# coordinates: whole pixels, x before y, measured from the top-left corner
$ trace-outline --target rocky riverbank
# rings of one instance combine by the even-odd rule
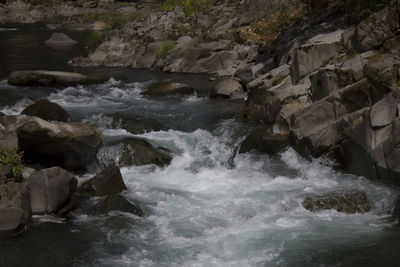
[[[45,21],[51,29],[96,29],[93,41],[97,46],[87,58],[73,58],[70,63],[77,66],[117,66],[131,68],[150,68],[168,72],[205,73],[228,77],[217,85],[210,96],[237,99],[247,99],[241,120],[259,123],[259,128],[249,133],[237,151],[243,153],[254,150],[275,155],[290,145],[306,158],[326,156],[334,160],[346,171],[373,179],[400,183],[399,139],[400,31],[400,2],[390,1],[356,23],[349,22],[339,13],[327,17],[320,14],[309,15],[316,8],[314,4],[300,2],[296,5],[283,1],[278,5],[273,2],[258,7],[262,1],[216,2],[201,6],[164,5],[151,1],[126,5],[100,2],[62,3],[59,9],[47,8],[17,1],[8,3],[0,9],[1,22],[30,22]],[[162,167],[169,164],[173,156],[171,151],[161,147],[154,147],[144,139],[127,138],[101,148],[101,133],[91,126],[80,122],[71,122],[70,116],[52,104],[42,100],[16,116],[1,116],[1,147],[6,159],[13,158],[1,167],[0,231],[2,236],[17,234],[28,225],[33,215],[54,214],[65,217],[72,209],[76,212],[95,212],[99,210],[122,209],[140,216],[143,212],[118,194],[126,188],[118,168],[114,164],[121,166],[153,164]],[[371,209],[363,192],[343,192],[322,196],[305,196],[303,206],[312,211],[326,208],[352,212],[366,212]],[[11,74],[9,84],[34,85],[79,84],[92,79],[76,73],[54,79],[48,77],[60,72],[33,72]],[[106,153],[109,146],[120,146],[123,152],[116,161],[108,158],[97,164],[104,170],[78,188],[77,180],[71,172],[82,171],[95,162],[98,154]],[[183,84],[172,83],[152,86],[143,94],[149,96],[163,96],[171,94],[192,94],[195,90]],[[89,211],[75,208],[84,196],[99,196],[106,197],[101,205]],[[41,105],[54,109],[53,115],[44,114]],[[147,125],[135,125],[132,129],[149,129]],[[23,151],[25,166],[21,165],[19,151]],[[57,18],[61,16],[70,18],[60,23]],[[115,13],[105,16],[110,8]],[[260,34],[268,30],[269,37]],[[286,23],[276,23],[276,18]],[[282,15],[291,13],[286,19]]]

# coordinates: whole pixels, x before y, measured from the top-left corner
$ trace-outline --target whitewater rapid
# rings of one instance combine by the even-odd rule
[[[166,99],[146,99],[139,94],[149,83],[126,83],[112,79],[105,84],[98,86],[82,86],[63,88],[49,94],[48,99],[61,105],[76,118],[99,125],[104,134],[104,139],[131,136],[145,138],[155,145],[165,147],[173,151],[174,157],[170,165],[164,168],[152,166],[134,166],[121,168],[122,175],[128,188],[123,195],[144,210],[144,217],[118,212],[111,212],[107,216],[81,215],[72,220],[71,234],[85,235],[89,230],[105,238],[93,238],[90,248],[76,259],[77,266],[298,266],[327,253],[341,247],[355,247],[378,240],[380,235],[395,224],[389,215],[397,193],[393,188],[335,170],[334,163],[325,159],[305,160],[291,148],[278,155],[271,156],[252,153],[236,154],[236,148],[245,135],[247,127],[233,119],[218,118],[216,124],[212,116],[222,113],[215,104],[204,98],[191,97]],[[332,210],[313,213],[306,210],[301,204],[306,193],[321,193],[344,189],[353,189],[365,191],[373,206],[372,210],[365,214],[343,214]],[[168,126],[169,130],[133,135],[122,129],[111,129],[103,115],[108,112],[125,110],[156,119]],[[22,99],[14,105],[4,107],[1,112],[16,114],[33,101],[28,99]],[[86,174],[80,178],[85,179],[94,174]]]

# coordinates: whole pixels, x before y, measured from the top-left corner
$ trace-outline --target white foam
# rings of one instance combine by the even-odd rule
[[[2,108],[0,111],[8,115],[17,115],[21,113],[27,106],[32,104],[33,102],[33,101],[27,98],[23,98],[15,103],[14,105],[8,106],[8,105]]]

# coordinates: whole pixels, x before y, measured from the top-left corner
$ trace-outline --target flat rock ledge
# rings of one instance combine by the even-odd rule
[[[101,75],[88,75],[72,72],[53,71],[43,70],[23,70],[21,71],[15,71],[11,73],[8,79],[8,83],[11,85],[20,86],[52,86],[57,87],[68,86],[72,86],[80,84],[91,84],[102,83],[108,80],[108,77]]]

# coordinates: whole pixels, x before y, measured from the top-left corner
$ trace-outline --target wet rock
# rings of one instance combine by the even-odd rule
[[[62,123],[51,123],[36,117],[21,115],[23,116],[7,116],[7,129],[16,132],[18,136],[19,146],[24,153],[24,160],[29,163],[39,163],[48,166],[59,166],[69,170],[84,170],[86,166],[94,161],[99,147],[102,141],[101,136],[97,131],[85,124],[80,122]]]
[[[187,95],[192,94],[196,91],[193,88],[185,84],[179,83],[157,83],[152,85],[145,91],[141,93],[148,96],[159,96],[178,95]]]
[[[245,153],[252,150],[255,150],[262,153],[270,154],[274,154],[282,152],[289,144],[288,134],[283,131],[274,133],[273,130],[268,127],[261,127],[263,128],[256,129],[249,133],[245,140],[240,145],[239,153]]]
[[[54,213],[63,207],[63,206],[69,199],[77,187],[77,180],[74,175],[66,171],[59,167],[51,167],[53,168],[44,169],[33,173],[28,179],[28,184],[30,199],[32,214],[41,214]]]
[[[246,102],[246,106],[243,113],[244,120],[257,121],[261,121],[268,124],[274,122],[279,114],[282,108],[280,99],[278,98],[272,93],[264,89],[252,89],[248,94],[248,98]]]
[[[105,153],[107,156],[107,149],[116,149],[116,155],[114,155],[109,159],[106,155],[106,163],[111,163],[110,160],[112,161],[116,160],[116,163],[120,166],[145,165],[152,164],[156,165],[160,167],[165,167],[170,163],[172,159],[170,151],[164,148],[154,148],[149,142],[144,139],[136,138],[127,138],[110,143],[98,153],[100,154]]]
[[[349,214],[360,213],[365,213],[371,211],[371,206],[367,197],[366,193],[361,191],[355,190],[346,190],[342,191],[329,192],[323,195],[310,194],[305,197],[303,201],[303,207],[312,212],[315,212],[323,210],[328,210],[332,209],[341,212]]]
[[[102,213],[107,213],[111,211],[119,211],[133,214],[138,216],[142,216],[143,215],[143,211],[138,206],[133,204],[122,196],[117,194],[113,194],[106,197],[100,204],[97,208],[97,212]]]
[[[220,97],[227,98],[231,97],[236,93],[244,93],[242,85],[237,80],[233,79],[225,79],[223,80],[217,84],[212,93],[211,96],[216,97]]]
[[[29,191],[26,184],[8,182],[10,183],[2,184],[0,186],[0,237],[6,237],[14,235],[19,233],[23,231],[25,227],[31,220],[31,209],[29,199]]]
[[[58,47],[62,47],[74,45],[78,43],[78,42],[72,39],[65,34],[63,33],[53,33],[50,39],[45,42],[48,46],[57,48]]]
[[[119,168],[114,165],[110,165],[104,169],[99,173],[95,176],[89,180],[83,183],[79,189],[79,192],[95,196],[106,196],[119,193],[127,189],[124,182]]]
[[[99,75],[86,75],[78,73],[69,72],[38,70],[31,71],[15,71],[11,73],[8,79],[8,83],[11,85],[22,86],[53,86],[57,87],[70,86],[74,86],[80,84],[89,84],[102,83],[108,80],[108,77],[103,76]]]
[[[136,134],[142,134],[147,132],[165,130],[165,129],[158,121],[154,119],[148,118],[132,115],[128,113],[119,112],[119,113],[108,114],[105,116],[113,118],[110,127],[117,128],[121,128],[126,130],[131,133]]]
[[[68,113],[59,105],[57,103],[51,102],[46,99],[42,99],[31,105],[30,105],[23,110],[21,114],[38,117],[44,120],[51,121],[69,122],[72,121],[72,120]]]

